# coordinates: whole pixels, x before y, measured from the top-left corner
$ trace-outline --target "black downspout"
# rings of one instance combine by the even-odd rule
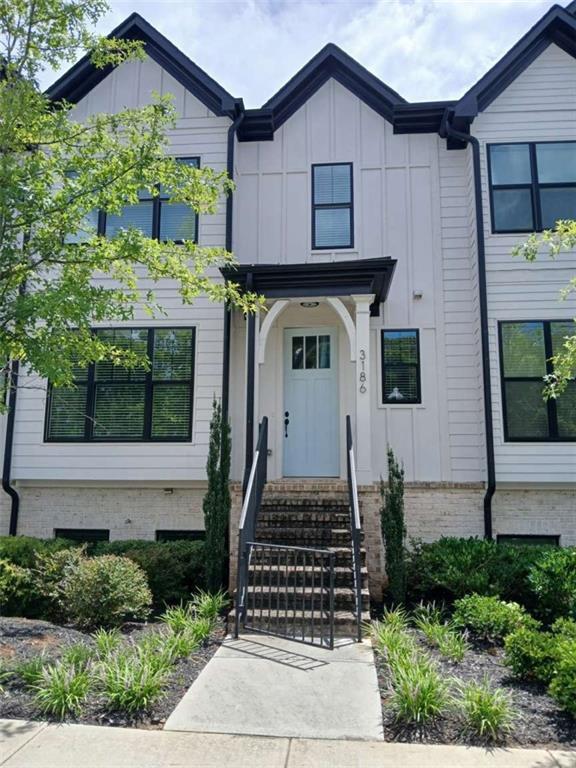
[[[488,319],[484,222],[483,218],[480,149],[480,145],[477,138],[467,133],[457,130],[451,126],[449,116],[445,113],[440,131],[441,136],[454,138],[472,146],[475,199],[475,209],[477,240],[477,253],[481,334],[483,387],[484,395],[484,414],[486,439],[487,485],[484,497],[484,535],[486,539],[493,539],[492,510],[492,501],[496,488],[492,403],[491,390],[490,361]]]
[[[229,306],[225,304],[224,311],[223,361],[222,382],[222,421],[227,422],[229,413],[230,362],[231,313]],[[227,141],[227,172],[229,179],[234,180],[234,142],[236,133],[244,118],[243,111],[229,127]],[[233,237],[232,233],[233,225],[233,191],[227,195],[226,204],[225,247],[228,252],[232,252]]]
[[[245,466],[243,482],[243,495],[246,491],[249,478],[254,450],[254,410],[255,398],[254,394],[255,376],[255,348],[256,326],[256,316],[254,312],[250,312],[247,317],[247,340],[246,363],[247,370],[246,389],[246,424],[245,447]],[[253,290],[253,277],[252,273],[248,273],[246,283],[246,289],[249,291]]]
[[[16,360],[11,362],[11,370],[8,378],[9,386],[8,414],[7,419],[3,465],[2,484],[2,489],[11,497],[11,509],[9,527],[9,536],[16,536],[17,533],[20,498],[18,492],[11,486],[10,481],[12,465],[12,454],[17,398],[17,390],[19,367],[19,361]]]
[[[231,308],[225,303],[224,310],[223,356],[222,381],[221,410],[222,423],[228,423],[229,415],[230,365],[231,313]],[[236,132],[244,118],[244,111],[229,126],[227,138],[227,174],[232,181],[234,177],[234,143]],[[225,251],[231,252],[233,239],[232,233],[233,221],[233,193],[231,190],[226,198],[225,241]],[[223,583],[228,589],[229,583],[230,563],[229,559],[230,553],[230,528],[229,521],[227,519],[225,533],[225,551],[227,556],[224,564]]]

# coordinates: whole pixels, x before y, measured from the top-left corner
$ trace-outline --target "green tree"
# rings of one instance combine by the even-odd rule
[[[388,447],[388,483],[386,484],[381,480],[380,491],[383,502],[381,510],[381,529],[385,548],[386,566],[386,571],[388,579],[388,593],[393,604],[404,603],[406,595],[406,573],[405,550],[406,531],[404,515],[404,469],[398,463],[392,449]]]
[[[576,221],[570,220],[559,220],[553,229],[544,231],[540,234],[533,234],[523,243],[515,247],[513,254],[524,258],[530,262],[534,262],[543,250],[547,251],[549,256],[554,259],[562,252],[576,249]],[[568,382],[576,376],[576,325],[574,335],[569,335],[565,338],[561,351],[552,357],[554,374],[544,377],[546,384],[544,392],[547,397],[557,397],[566,389]],[[566,300],[576,293],[576,275],[561,292],[561,299]]]
[[[107,359],[130,368],[144,361],[91,333],[94,323],[132,320],[137,305],[152,317],[161,312],[152,290],[143,290],[137,277],[145,275],[152,284],[166,278],[175,281],[183,301],[190,304],[199,294],[252,312],[259,300],[211,277],[211,268],[234,259],[222,249],[202,247],[189,240],[181,244],[155,241],[133,228],[122,229],[111,237],[98,236],[95,225],[96,211],[118,215],[125,206],[138,203],[141,191],[157,196],[161,186],[170,193],[171,200],[204,214],[215,213],[220,198],[232,189],[225,173],[191,167],[168,156],[166,134],[177,118],[170,97],[156,97],[150,105],[113,114],[99,114],[78,123],[71,104],[51,102],[40,90],[37,77],[47,68],[58,68],[88,51],[96,67],[120,64],[128,58],[145,56],[140,42],[96,38],[89,31],[108,8],[105,0],[0,0],[0,359],[21,361],[31,373],[63,386],[72,385],[74,366]]]
[[[207,589],[215,593],[224,585],[226,578],[225,569],[227,561],[227,547],[226,534],[229,518],[231,502],[229,486],[231,451],[230,426],[222,417],[221,403],[214,398],[212,419],[210,425],[210,435],[207,467],[208,489],[203,501],[203,507],[206,536],[205,551]]]

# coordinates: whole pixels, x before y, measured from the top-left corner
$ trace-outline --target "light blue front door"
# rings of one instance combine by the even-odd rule
[[[333,328],[309,328],[286,329],[284,333],[284,365],[283,458],[283,474],[287,477],[339,477],[339,418],[337,364],[337,331]]]

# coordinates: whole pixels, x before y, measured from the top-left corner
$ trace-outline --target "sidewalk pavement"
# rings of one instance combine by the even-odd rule
[[[381,701],[372,647],[369,641],[338,640],[334,650],[307,645],[267,635],[244,634],[237,639],[228,637],[191,686],[166,722],[165,730],[295,738],[383,740]]]
[[[12,720],[0,720],[0,767],[5,768],[223,768],[368,768],[514,768],[576,768],[576,752],[555,752],[544,750],[487,750],[454,746],[435,746],[387,743],[380,741],[356,741],[259,737],[219,734],[169,732],[76,725],[53,725]]]

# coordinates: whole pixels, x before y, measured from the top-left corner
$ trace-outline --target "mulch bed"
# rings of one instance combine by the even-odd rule
[[[436,661],[443,675],[448,678],[457,678],[465,682],[472,680],[481,681],[486,675],[493,685],[510,693],[517,716],[511,734],[499,746],[526,748],[544,748],[557,749],[576,748],[576,720],[557,706],[541,684],[519,681],[512,677],[509,669],[503,663],[503,649],[474,643],[461,662],[451,662],[441,657],[439,653],[425,644],[419,633],[415,632],[424,648]],[[455,714],[449,715],[423,729],[398,723],[387,702],[390,696],[390,676],[383,658],[376,654],[376,663],[381,695],[385,741],[416,742],[432,744],[450,744],[483,745],[487,744],[475,735],[464,732],[461,724]]]
[[[84,724],[155,729],[160,729],[192,683],[198,676],[221,644],[225,636],[225,621],[221,620],[205,644],[186,659],[179,660],[172,668],[167,678],[164,695],[151,707],[150,711],[133,716],[107,711],[103,698],[96,693],[89,694],[81,714],[76,717],[68,716],[65,721]],[[0,667],[6,668],[42,653],[49,659],[58,659],[67,646],[83,642],[92,646],[92,637],[69,627],[63,627],[43,621],[0,617]],[[13,675],[2,683],[4,689],[0,694],[0,718],[35,720],[49,720],[36,707],[33,694]],[[127,624],[122,628],[123,642],[128,645],[133,644],[150,632],[157,632],[161,625],[150,623],[146,624]]]

